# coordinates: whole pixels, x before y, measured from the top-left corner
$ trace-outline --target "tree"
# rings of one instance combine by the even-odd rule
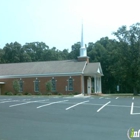
[[[116,40],[112,40],[107,37],[103,37],[105,38],[102,38],[98,41],[95,43],[89,43],[88,46],[87,50],[90,50],[88,51],[88,55],[90,58],[90,62],[100,62],[101,64],[104,75],[102,79],[103,92],[106,93],[111,93],[116,92],[116,81],[113,75],[112,74],[110,67],[110,66],[116,62],[112,61],[113,60],[112,55],[112,53],[115,49],[117,44]]]
[[[15,91],[15,93],[18,93],[20,89],[19,81],[18,80],[14,80],[13,83],[13,88]]]
[[[0,51],[0,63],[3,63],[4,62],[3,58],[4,52],[1,48]]]
[[[80,42],[78,42],[71,46],[72,49],[69,55],[69,58],[72,59],[77,59],[78,55],[79,57],[80,46]]]
[[[3,49],[3,54],[2,58],[5,63],[13,63],[22,62],[26,62],[31,61],[30,57],[25,51],[21,44],[17,43],[19,42],[13,42],[15,43],[11,43],[9,44],[7,43]]]
[[[43,61],[44,59],[44,52],[47,52],[45,51],[49,49],[49,48],[45,43],[41,42],[33,42],[29,43],[26,43],[23,47],[23,48],[26,53],[26,57],[28,53],[28,57],[27,58],[32,61]]]
[[[46,90],[47,92],[51,92],[52,90],[52,83],[53,82],[49,81],[45,84],[46,86]]]
[[[116,68],[114,65],[114,69],[116,69],[116,71],[114,71],[114,75],[119,75],[119,76],[121,80],[122,81],[132,88],[133,88],[133,93],[136,94],[137,94],[140,89],[140,53],[140,23],[136,23],[136,24],[131,25],[129,29],[128,30],[126,26],[123,26],[121,27],[117,30],[118,31],[113,33],[117,38],[119,42],[118,51],[117,56],[116,54],[117,59],[116,64]]]

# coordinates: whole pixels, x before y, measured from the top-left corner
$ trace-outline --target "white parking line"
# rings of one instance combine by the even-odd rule
[[[63,97],[64,99],[67,98],[75,98],[73,96],[71,97]]]
[[[55,98],[61,98],[57,96],[54,96],[56,97],[52,97]]]
[[[108,102],[102,106],[102,107],[97,110],[97,112],[101,111],[101,109],[102,109],[110,103],[112,102],[110,101]]]
[[[134,103],[132,101],[130,113],[132,116],[133,112],[133,109]]]
[[[98,98],[100,99],[104,98],[102,97]]]
[[[111,99],[107,97],[107,98],[104,99]]]
[[[131,106],[130,115],[140,115],[140,113],[133,113],[134,103],[132,102]]]
[[[117,100],[119,97],[116,97]]]
[[[0,101],[9,100],[13,100],[11,99],[0,99]]]
[[[81,104],[83,104],[87,102],[89,102],[89,100],[87,101],[80,102],[67,108],[64,110],[68,110],[72,108]]]
[[[30,99],[23,99],[23,101],[28,101],[32,99]]]
[[[11,102],[16,102],[20,100],[10,100],[8,101],[1,101],[0,103],[4,103]]]
[[[134,100],[134,97],[131,99]]]
[[[36,101],[31,101],[18,104],[10,105],[9,107],[19,106],[22,105],[29,104],[29,103],[42,102],[46,100],[38,100]]]
[[[37,109],[43,107],[48,106],[53,104],[60,103],[68,101],[69,100],[61,100],[63,101],[52,102],[48,104],[42,105],[37,107]]]

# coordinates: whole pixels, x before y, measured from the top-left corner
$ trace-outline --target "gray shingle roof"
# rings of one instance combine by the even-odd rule
[[[78,72],[82,72],[83,69],[86,62],[80,62],[73,60],[66,60],[62,61],[52,61],[36,62],[19,63],[0,64],[0,76],[5,75],[19,75],[36,74],[41,74],[58,73],[69,73]]]
[[[94,63],[88,63],[84,71],[84,75],[90,76],[89,75],[93,76],[93,74],[103,75],[100,63],[98,62]]]
[[[71,74],[75,73],[76,74],[82,74],[84,72],[85,75],[89,75],[97,73],[98,68],[100,64],[101,63],[88,63],[86,66],[86,61],[78,62],[80,61],[74,60],[64,60],[62,61],[52,61],[34,62],[17,63],[1,64],[0,65],[0,78],[11,76],[28,75],[52,75]]]

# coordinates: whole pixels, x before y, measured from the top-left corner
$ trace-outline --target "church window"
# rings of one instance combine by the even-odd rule
[[[52,91],[56,91],[56,81],[58,80],[54,79],[54,76],[51,81],[52,81]]]
[[[21,78],[19,81],[19,92],[23,92],[23,80]]]
[[[39,82],[40,82],[37,77],[36,80],[34,82],[34,90],[35,92],[39,92]]]
[[[73,78],[70,77],[68,80],[68,89],[69,91],[73,91],[73,80],[74,82]]]

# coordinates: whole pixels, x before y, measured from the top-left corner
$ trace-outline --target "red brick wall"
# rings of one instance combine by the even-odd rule
[[[61,77],[54,77],[56,81],[57,79],[56,86],[56,91],[65,94],[73,92],[77,92],[81,93],[82,92],[81,81],[81,76],[72,76],[72,77],[74,80],[74,90],[72,91],[67,91],[66,93],[65,88],[67,85],[68,87],[68,82],[69,76],[65,76]],[[39,88],[41,93],[45,93],[46,91],[45,83],[53,78],[51,77],[35,77],[33,78],[22,78],[23,82],[24,80],[23,89],[23,93],[27,92],[34,93],[32,94],[36,93],[34,91],[34,84],[33,80],[34,81],[38,78],[40,82],[39,84]],[[3,94],[7,91],[9,91],[14,92],[12,84],[13,81],[17,79],[18,80],[20,80],[20,78],[12,78],[10,79],[0,79],[0,82],[5,82],[5,84],[1,86],[2,94]]]

